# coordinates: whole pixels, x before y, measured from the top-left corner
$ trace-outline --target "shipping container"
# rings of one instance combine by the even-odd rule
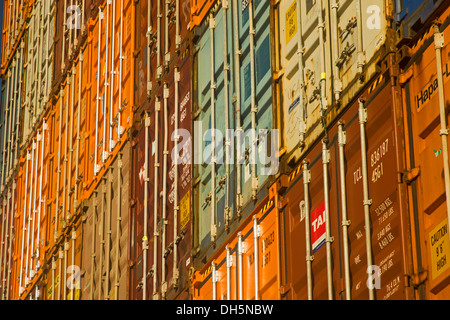
[[[17,208],[16,179],[12,183],[4,193],[2,204],[2,213],[1,217],[2,233],[0,253],[1,269],[0,267],[1,300],[9,300],[11,297],[11,285],[14,280],[13,268],[16,236],[15,227],[15,221],[17,213]]]
[[[64,232],[64,228],[70,225],[72,220],[78,213],[80,205],[84,199],[83,194],[84,180],[86,176],[87,155],[86,150],[86,139],[89,138],[87,121],[89,109],[87,94],[88,90],[87,84],[89,65],[90,60],[81,53],[80,57],[75,61],[69,75],[67,84],[61,90],[57,101],[52,107],[48,120],[52,134],[49,142],[52,153],[50,176],[49,178],[52,182],[48,197],[51,202],[50,213],[54,221],[50,235],[50,244],[57,244]]]
[[[132,27],[136,29],[135,55],[136,59],[135,66],[135,72],[134,87],[137,107],[143,106],[147,98],[158,86],[168,72],[169,66],[177,57],[188,43],[189,37],[190,9],[188,0],[174,1],[170,1],[156,0],[152,1],[144,0],[135,1],[135,10],[136,24]]]
[[[86,146],[87,163],[84,178],[84,199],[89,198],[114,158],[127,139],[128,131],[132,124],[132,111],[134,103],[133,85],[134,73],[134,57],[133,53],[135,32],[134,25],[134,2],[127,0],[107,3],[99,7],[99,13],[89,29],[87,50],[84,55],[89,57],[89,61],[87,73],[88,77],[86,84],[88,89],[87,112],[88,122]]]
[[[281,141],[282,155],[284,152],[283,169],[288,171],[295,167],[301,157],[324,131],[323,126],[332,122],[353,99],[363,87],[377,75],[380,61],[389,53],[395,51],[395,32],[391,27],[391,21],[394,13],[390,3],[382,0],[370,1],[327,1],[323,0],[313,1],[288,0],[279,2],[274,9],[274,18],[277,23],[273,23],[274,42],[280,45],[274,46],[274,104],[279,105],[277,118],[283,125]]]
[[[131,173],[131,143],[127,142],[118,154],[90,198],[84,202],[83,207],[82,226],[83,224],[82,239],[81,262],[80,268],[81,276],[81,300],[124,300],[128,299],[129,284],[128,280],[129,234],[130,187]]]
[[[448,1],[444,0],[403,0],[399,1],[395,1],[395,8],[396,12],[395,16],[395,20],[398,26],[400,42],[403,43],[410,40],[420,33],[421,30],[426,23],[434,18],[438,16],[438,8],[441,6],[448,6]]]
[[[413,287],[407,276],[412,274],[411,266],[412,262],[405,182],[401,175],[405,170],[403,162],[403,149],[400,90],[396,82],[396,64],[392,54],[383,63],[388,65],[387,69],[360,94],[327,130],[327,134],[321,142],[317,142],[305,156],[303,163],[290,174],[279,179],[280,200],[279,213],[281,229],[281,289],[282,298],[292,300],[321,299],[390,300],[414,299]]]
[[[421,299],[437,300],[448,299],[450,295],[450,270],[447,257],[450,252],[450,245],[448,231],[448,215],[450,211],[449,164],[448,138],[449,108],[449,86],[450,72],[449,65],[450,47],[445,41],[450,38],[450,10],[447,5],[439,14],[438,20],[427,22],[416,36],[420,37],[413,44],[408,56],[403,56],[410,61],[404,66],[400,80],[402,84],[402,90],[405,114],[403,121],[407,131],[405,138],[407,150],[406,155],[410,180],[408,191],[410,198],[410,214],[414,222],[413,245],[415,249],[415,262],[414,266],[417,277],[418,294]]]
[[[79,53],[80,48],[82,48],[87,40],[89,24],[98,14],[98,7],[101,0],[85,0],[81,1],[65,0],[54,1],[53,16],[55,20],[54,24],[55,28],[54,35],[54,57],[52,85],[51,92],[57,94],[60,86],[66,76],[68,71]]]
[[[1,60],[1,74],[5,75],[10,64],[16,52],[21,45],[22,38],[27,25],[26,21],[32,5],[35,1],[7,0],[3,2],[3,8],[2,12],[3,16]]]
[[[132,202],[130,224],[130,250],[132,265],[130,272],[130,299],[187,299],[189,295],[189,284],[190,276],[188,272],[191,262],[191,224],[192,170],[191,157],[192,141],[191,137],[192,105],[191,73],[192,63],[189,47],[185,48],[173,59],[168,72],[152,96],[135,115],[134,133],[132,155],[133,162],[132,166],[131,193]],[[142,279],[147,274],[147,280]]]
[[[201,25],[204,19],[208,14],[212,6],[218,3],[218,1],[214,0],[191,0],[190,3],[191,18],[190,25],[191,30],[197,26]]]
[[[279,260],[280,229],[277,208],[277,192],[275,183],[270,189],[269,194],[254,211],[239,227],[228,240],[215,254],[205,266],[194,274],[193,287],[193,300],[280,300],[279,290],[280,284]]]
[[[81,267],[83,262],[82,258],[83,246],[83,234],[84,228],[83,221],[78,214],[76,221],[75,219],[69,227],[65,228],[63,237],[58,245],[52,247],[53,252],[47,256],[47,261],[45,278],[41,282],[42,289],[38,288],[44,300],[80,300],[81,294]]]
[[[0,143],[2,154],[0,158],[1,164],[1,175],[2,193],[5,189],[10,180],[17,172],[18,160],[20,156],[20,137],[22,109],[21,104],[23,100],[23,71],[26,42],[22,40],[20,50],[17,50],[12,62],[5,75],[2,87],[2,94],[0,120],[1,120]]]
[[[49,105],[52,75],[53,53],[54,15],[54,0],[50,1],[35,1],[30,8],[29,20],[27,18],[27,29],[24,35],[24,41],[26,41],[26,49],[24,54],[23,72],[24,92],[23,101],[24,105],[20,120],[21,120],[21,147],[28,145],[32,135],[35,133],[36,127],[40,122]]]
[[[195,48],[193,74],[193,107],[194,127],[192,133],[194,150],[193,154],[194,172],[193,204],[194,220],[194,239],[193,244],[195,269],[200,269],[212,257],[217,247],[221,246],[244,219],[253,211],[255,207],[267,195],[270,176],[277,173],[276,146],[278,139],[273,119],[271,53],[270,18],[271,4],[267,1],[245,1],[241,3],[237,1],[223,1],[212,8],[200,26],[194,29],[194,43]]]
[[[16,276],[13,280],[15,284],[11,289],[14,289],[11,296],[16,299],[25,298],[34,291],[36,283],[40,281],[45,260],[45,252],[46,240],[48,236],[47,229],[48,217],[45,204],[49,186],[48,174],[50,155],[49,141],[50,135],[45,117],[39,125],[37,133],[30,142],[26,149],[26,153],[21,157],[17,182],[17,210],[15,231],[17,240],[15,247],[17,260],[15,262],[17,271]]]

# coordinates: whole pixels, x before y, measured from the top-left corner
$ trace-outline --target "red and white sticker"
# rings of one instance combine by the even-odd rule
[[[325,206],[325,202],[322,202],[311,214],[311,232],[312,250],[314,254],[325,242],[326,240],[326,223]]]

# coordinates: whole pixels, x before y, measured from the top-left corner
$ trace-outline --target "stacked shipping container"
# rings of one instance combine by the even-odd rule
[[[197,51],[194,57],[194,102],[193,111],[195,127],[193,131],[194,159],[195,169],[193,178],[195,182],[193,202],[194,218],[194,239],[193,246],[195,268],[201,267],[213,256],[216,248],[221,246],[238,226],[242,218],[246,218],[267,194],[270,176],[270,167],[260,163],[262,153],[267,152],[276,137],[273,118],[271,63],[271,45],[270,26],[267,22],[270,15],[270,4],[264,1],[246,2],[238,5],[238,1],[221,1],[211,7],[209,13],[200,26],[193,31],[196,36]]]
[[[123,146],[127,143],[128,129],[133,121],[130,105],[133,105],[132,85],[133,73],[132,63],[133,33],[133,2],[124,0],[99,4],[98,13],[89,20],[89,27],[84,38],[85,19],[92,14],[97,4],[85,2],[81,16],[80,29],[72,29],[66,24],[70,41],[60,47],[61,72],[54,84],[56,94],[51,114],[53,156],[51,178],[53,182],[51,196],[52,201],[50,210],[53,223],[50,233],[52,237],[48,247],[47,297],[54,299],[87,299],[95,297],[102,299],[120,298],[124,299],[123,289],[111,293],[109,289],[119,281],[122,287],[127,287],[123,283],[125,269],[123,258],[128,255],[123,244],[113,253],[111,247],[122,235],[111,231],[127,227],[127,220],[112,207],[112,203],[116,204],[116,198],[125,199],[121,206],[113,206],[122,213],[121,207],[128,207],[128,188],[123,188],[117,194],[117,180],[105,187],[104,180],[115,171],[114,176],[122,176],[121,161],[116,158],[124,147],[126,157],[130,151]],[[83,269],[85,275],[80,283],[74,283],[69,295],[67,291],[67,280],[72,273],[75,280],[75,269],[67,269],[71,266]],[[99,253],[91,266],[91,259],[86,259],[85,252]],[[117,259],[111,254],[116,256],[122,268],[118,269],[110,261]],[[124,175],[128,182],[129,172],[127,160]],[[108,275],[107,279],[102,278],[103,271]],[[91,249],[94,241],[99,242]],[[62,42],[67,38],[61,36]],[[63,58],[67,53],[68,59]]]
[[[34,1],[12,0],[6,0],[3,4],[3,8],[2,13],[4,18],[2,26],[2,37],[1,72],[3,76],[6,72],[6,69],[11,62],[15,52],[21,44],[25,30],[27,26],[26,22],[30,9],[33,5]]]
[[[140,0],[136,5],[137,26],[147,31],[146,37],[142,31],[136,42],[135,104],[132,149],[132,160],[130,236],[130,299],[189,299],[189,273],[191,249],[191,216],[192,178],[191,151],[192,141],[190,135],[192,117],[191,113],[192,95],[191,84],[192,60],[189,33],[189,1],[153,1],[149,2]]]
[[[31,1],[5,0],[2,39],[0,137],[1,194],[0,199],[0,293],[3,299],[93,300],[98,299],[443,299],[448,297],[450,273],[446,259],[450,251],[448,224],[450,184],[447,141],[448,132],[445,90],[449,74],[446,59],[450,1],[348,1],[320,0],[316,1],[162,0],[82,0]]]
[[[414,222],[414,245],[416,249],[416,257],[414,266],[417,274],[422,274],[422,284],[425,271],[428,270],[428,281],[421,288],[420,294],[422,298],[431,299],[445,299],[449,297],[449,266],[446,258],[450,252],[448,229],[450,186],[449,164],[448,157],[449,151],[447,146],[449,117],[448,112],[449,47],[445,40],[450,38],[450,11],[447,7],[434,23],[426,23],[421,32],[410,43],[411,48],[402,61],[408,61],[403,68],[403,73],[401,78],[403,99],[403,106],[405,114],[404,123],[406,130],[405,139],[407,148],[406,157],[411,173],[411,181],[408,192],[411,199],[410,209]]]

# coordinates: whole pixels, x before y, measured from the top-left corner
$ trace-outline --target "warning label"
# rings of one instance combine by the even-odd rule
[[[182,199],[180,203],[180,230],[183,230],[190,220],[190,199],[191,193],[189,190],[187,193]]]
[[[297,5],[295,1],[294,1],[292,5],[289,8],[286,13],[285,19],[286,33],[286,43],[289,43],[297,32]]]
[[[450,243],[448,231],[448,222],[449,221],[445,220],[429,233],[429,237],[430,251],[432,263],[432,279],[435,279],[449,268],[450,248]]]

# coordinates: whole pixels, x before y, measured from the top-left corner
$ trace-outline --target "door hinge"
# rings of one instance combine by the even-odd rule
[[[281,297],[282,296],[286,296],[289,292],[291,289],[291,284],[289,283],[285,285],[282,285],[279,289]]]
[[[420,168],[414,168],[409,171],[406,171],[403,175],[403,179],[406,183],[410,184],[417,179],[420,174]]]
[[[405,287],[418,287],[423,284],[424,284],[428,277],[428,272],[427,270],[423,270],[418,273],[419,274],[408,275],[404,275],[405,281]]]

